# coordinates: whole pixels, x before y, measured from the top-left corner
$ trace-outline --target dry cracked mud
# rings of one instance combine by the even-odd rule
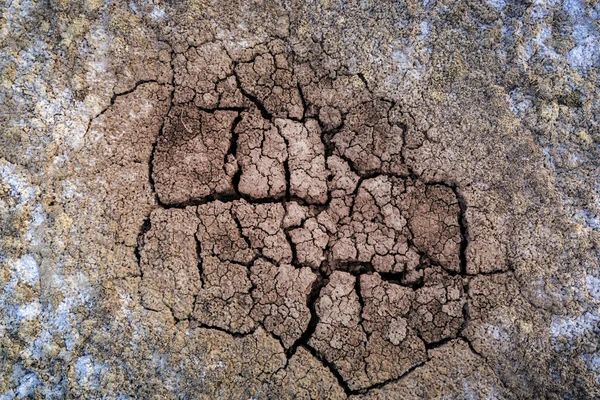
[[[0,99],[8,114],[0,114],[0,210],[2,214],[0,253],[0,398],[212,398],[253,399],[538,398],[591,399],[600,395],[598,177],[597,83],[599,7],[591,2],[401,2],[286,5],[271,3],[152,3],[50,2],[44,5],[16,1],[4,8],[0,28],[4,58]],[[53,59],[49,71],[41,60]]]
[[[466,253],[468,242],[464,201],[455,186],[446,182],[424,182],[404,162],[402,153],[409,117],[393,101],[375,97],[360,76],[321,76],[309,65],[295,62],[294,54],[282,40],[272,40],[233,59],[217,41],[171,53],[172,81],[164,85],[170,93],[164,115],[150,115],[147,119],[164,118],[148,158],[148,178],[158,206],[150,213],[136,242],[140,273],[139,291],[142,307],[155,312],[169,311],[176,322],[186,320],[193,326],[218,329],[233,335],[249,335],[261,328],[279,342],[289,359],[302,347],[327,367],[347,394],[367,392],[372,387],[394,380],[427,361],[427,349],[459,337],[468,317]],[[128,113],[129,103],[116,104],[102,116],[107,129],[116,129],[119,121],[110,117]],[[137,91],[141,85],[160,86],[153,82],[140,82]],[[100,123],[96,118],[90,127],[91,131]]]

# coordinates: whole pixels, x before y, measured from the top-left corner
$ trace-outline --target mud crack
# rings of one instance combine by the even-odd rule
[[[280,342],[289,361],[302,347],[329,369],[347,395],[360,394],[399,380],[427,363],[430,351],[460,337],[469,319],[468,300],[467,250],[469,243],[467,203],[456,183],[423,181],[404,161],[406,117],[398,103],[373,96],[363,75],[321,76],[279,40],[253,48],[250,54],[233,58],[217,41],[190,48],[182,54],[171,53],[173,76],[169,109],[153,145],[149,163],[149,182],[157,203],[140,231],[135,251],[141,275],[140,292],[142,304],[147,310],[171,313],[176,321],[189,320],[194,326],[219,330],[235,336],[247,336],[260,327]]]

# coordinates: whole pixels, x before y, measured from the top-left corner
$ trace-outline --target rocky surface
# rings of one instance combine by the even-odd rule
[[[0,398],[231,398],[382,399],[405,398],[592,399],[600,396],[600,168],[598,79],[600,64],[600,5],[593,1],[257,2],[41,2],[14,0],[0,7]]]

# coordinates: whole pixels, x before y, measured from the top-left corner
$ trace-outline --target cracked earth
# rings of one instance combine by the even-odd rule
[[[599,5],[593,1],[388,1],[234,2],[116,0],[54,1],[9,0],[0,5],[0,400],[84,398],[129,399],[528,399],[571,400],[600,398],[600,196]]]
[[[191,47],[182,53],[170,52],[172,83],[138,82],[135,88],[113,98],[113,105],[92,121],[88,131],[113,136],[132,105],[119,99],[144,88],[156,95],[164,114],[152,114],[141,124],[154,124],[155,136],[148,159],[148,178],[157,206],[149,213],[136,240],[135,252],[139,265],[139,294],[143,307],[154,312],[168,311],[176,323],[186,320],[193,327],[216,329],[238,337],[255,334],[260,327],[280,343],[288,360],[300,349],[306,350],[333,374],[347,395],[363,393],[397,379],[429,361],[429,351],[455,339],[467,341],[461,334],[469,318],[468,285],[476,273],[469,273],[466,255],[469,235],[465,201],[454,183],[425,181],[403,160],[408,126],[414,120],[393,101],[374,96],[361,75],[320,76],[309,64],[295,64],[293,55],[281,40],[257,46],[239,57],[232,57],[217,41]]]

